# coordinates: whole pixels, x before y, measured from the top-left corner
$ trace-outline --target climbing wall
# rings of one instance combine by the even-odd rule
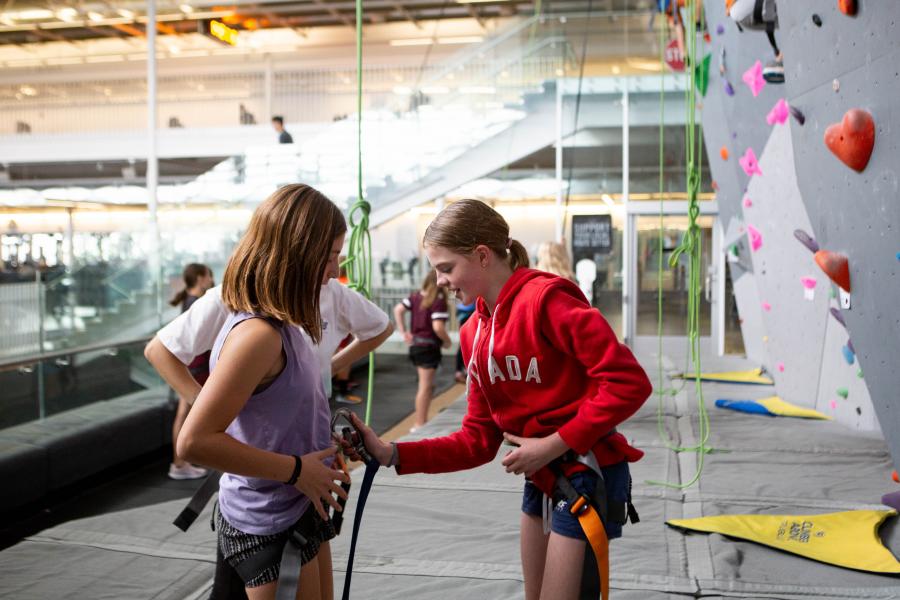
[[[768,364],[762,315],[758,286],[755,278],[744,226],[742,220],[734,216],[728,223],[724,236],[724,246],[726,250],[726,266],[730,274],[742,332],[745,354],[751,360],[761,365]]]
[[[811,227],[796,179],[791,130],[799,125],[789,118],[782,124],[762,125],[772,133],[761,154],[758,173],[751,178],[742,208],[748,244],[751,248],[754,274],[759,291],[764,324],[766,349],[771,362],[769,369],[779,396],[797,405],[815,408],[854,428],[873,429],[878,425],[873,419],[862,420],[855,410],[848,410],[849,389],[837,391],[854,383],[856,370],[843,359],[842,346],[845,342],[832,325],[842,326],[829,314],[832,303],[830,282],[813,263],[812,254],[795,239],[794,229],[810,231]],[[852,403],[871,413],[871,403],[864,385],[855,384]],[[846,384],[835,383],[845,378]]]
[[[739,164],[740,157],[750,148],[758,155],[768,139],[769,130],[765,122],[766,114],[778,98],[778,90],[763,88],[756,98],[742,79],[743,73],[757,60],[771,57],[772,51],[764,35],[742,34],[731,19],[725,16],[725,2],[705,2],[704,6],[710,37],[710,42],[699,46],[711,55],[708,90],[701,104],[703,132],[719,209],[719,218],[726,232],[725,250],[729,253],[729,266],[741,320],[742,331],[747,357],[771,368],[762,341],[767,333],[758,327],[762,323],[755,278],[744,279],[752,265],[748,244],[729,243],[727,232],[741,225],[742,205],[749,178]]]
[[[788,102],[805,115],[805,126],[791,127],[797,178],[812,226],[812,233],[821,249],[848,256],[851,288],[849,309],[841,309],[847,330],[832,319],[828,332],[845,346],[848,334],[855,352],[854,363],[838,375],[823,368],[819,386],[831,394],[841,391],[836,401],[841,411],[856,412],[862,426],[876,418],[866,415],[867,405],[856,403],[859,380],[865,383],[896,465],[900,465],[900,178],[900,113],[897,109],[900,87],[900,1],[859,0],[858,14],[852,17],[839,12],[836,2],[779,2],[780,40],[785,56],[785,92]],[[874,119],[874,145],[869,162],[860,173],[839,160],[823,142],[827,127],[841,123],[846,111],[857,108],[866,110]],[[856,143],[859,136],[846,129],[837,133],[836,140],[844,149]],[[817,269],[809,253],[811,271]],[[845,359],[842,350],[837,359]]]

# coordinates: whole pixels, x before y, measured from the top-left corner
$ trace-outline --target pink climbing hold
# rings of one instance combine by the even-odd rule
[[[752,177],[754,174],[759,175],[763,174],[759,166],[757,158],[752,148],[748,147],[743,156],[739,159],[739,163],[748,177]]]
[[[762,305],[763,310],[767,312],[769,312],[771,309],[772,308],[770,303],[768,302],[763,302]]]
[[[807,289],[813,289],[816,287],[817,281],[814,277],[805,276],[800,278],[802,285]]]
[[[832,410],[836,410],[837,406],[837,402],[835,400],[831,400],[830,402],[830,406]]]
[[[783,97],[777,102],[767,115],[766,120],[769,125],[780,124],[784,124],[788,118],[790,114],[790,112],[788,104]]]
[[[748,197],[743,200],[743,205],[745,208],[749,208],[753,206],[752,200]]]
[[[752,67],[751,67],[742,75],[742,79],[744,82],[750,89],[754,97],[757,97],[766,83],[762,73],[762,68],[761,61],[757,60]]]
[[[783,362],[779,362],[777,366],[778,371],[780,372],[784,372],[785,368],[785,366]]]
[[[753,226],[748,224],[747,227],[748,236],[750,241],[751,248],[754,252],[760,249],[762,245],[762,237],[760,232]]]

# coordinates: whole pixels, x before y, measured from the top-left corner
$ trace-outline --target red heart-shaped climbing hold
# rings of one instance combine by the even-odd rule
[[[867,111],[860,109],[851,109],[845,113],[841,123],[833,124],[828,127],[824,136],[825,144],[840,160],[855,170],[862,172],[865,168],[870,158],[874,146],[875,132],[874,118]]]
[[[825,250],[819,250],[814,255],[815,261],[825,274],[835,283],[847,292],[851,291],[850,281],[849,262],[847,256],[842,254]]]
[[[854,16],[857,11],[857,4],[856,0],[838,0],[838,7],[840,11],[846,15],[850,16]]]

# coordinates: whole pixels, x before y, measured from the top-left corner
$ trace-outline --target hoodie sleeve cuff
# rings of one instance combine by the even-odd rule
[[[578,421],[577,415],[557,431],[566,444],[579,455],[587,454],[593,447],[597,437],[592,432],[592,428],[583,426]]]
[[[394,465],[397,473],[401,475],[405,474],[418,473],[424,472],[425,466],[428,462],[425,458],[426,452],[416,450],[417,442],[398,442],[396,446],[398,458],[398,463]]]

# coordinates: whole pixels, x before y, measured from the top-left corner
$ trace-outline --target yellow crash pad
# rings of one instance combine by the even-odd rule
[[[774,384],[773,380],[763,375],[761,369],[755,369],[746,371],[735,371],[708,373],[701,373],[701,380],[718,382],[751,384],[770,385]],[[672,376],[673,379],[693,379],[694,375],[690,373],[685,374],[677,374]]]
[[[785,401],[777,396],[774,396],[756,400],[757,403],[762,405],[773,414],[780,416],[796,417],[813,419],[832,420],[832,417],[813,409],[804,408]]]
[[[690,519],[676,519],[667,521],[668,525],[682,529],[721,534],[754,542],[825,563],[857,570],[880,573],[900,573],[900,564],[891,552],[883,545],[878,533],[879,526],[889,517],[897,515],[895,510],[858,510],[815,515],[762,515],[754,514],[713,516]]]

